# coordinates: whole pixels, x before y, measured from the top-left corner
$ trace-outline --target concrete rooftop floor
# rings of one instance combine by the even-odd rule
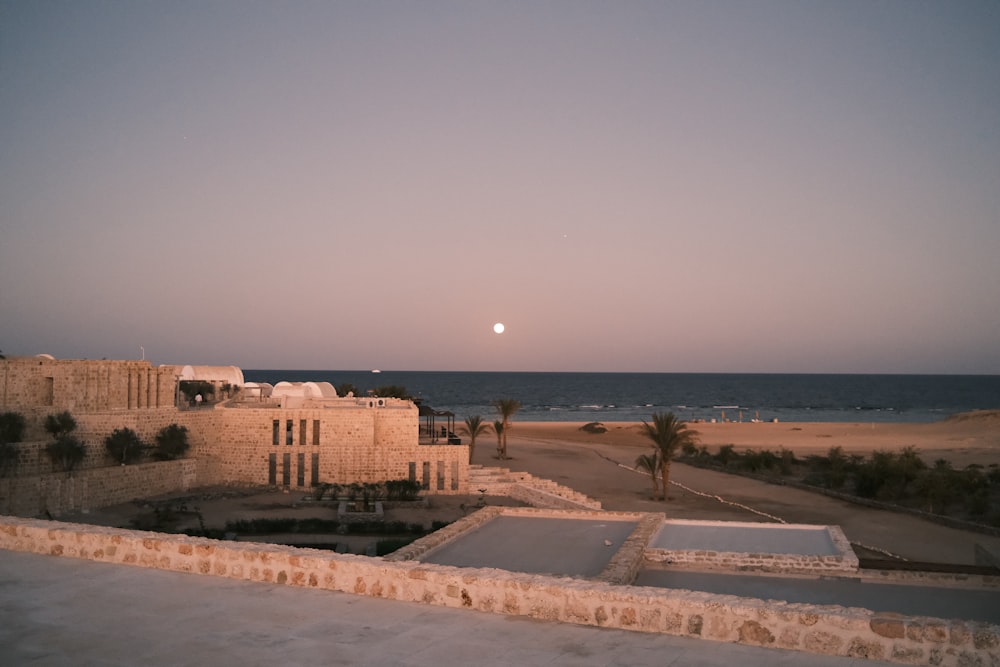
[[[0,664],[51,667],[67,665],[115,666],[220,665],[394,665],[420,667],[465,664],[490,667],[513,664],[526,665],[728,667],[791,667],[805,664],[818,667],[880,667],[887,663],[809,654],[694,639],[563,624],[307,589],[0,550]]]
[[[621,545],[638,524],[635,520],[596,519],[507,516],[499,516],[418,558],[423,562],[460,567],[479,567],[496,568],[514,572],[581,577],[595,577],[602,572]]]

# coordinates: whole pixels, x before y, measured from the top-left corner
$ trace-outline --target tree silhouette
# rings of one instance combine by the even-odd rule
[[[477,437],[486,433],[489,431],[489,427],[482,419],[481,415],[474,415],[466,418],[463,426],[459,426],[459,432],[468,435],[470,439],[469,460],[471,464]]]
[[[671,459],[685,444],[695,444],[698,433],[687,428],[686,423],[677,419],[671,411],[666,413],[653,413],[652,418],[652,423],[643,422],[643,433],[652,441],[660,468],[661,482],[661,499],[666,500],[668,487]]]
[[[507,398],[503,399],[497,399],[492,403],[501,418],[502,430],[502,442],[500,454],[500,459],[507,459],[507,437],[510,430],[510,421],[512,417],[521,407],[521,403],[514,399]]]
[[[126,427],[114,430],[104,441],[108,453],[115,462],[124,465],[139,461],[142,457],[146,448],[140,438],[133,430]]]

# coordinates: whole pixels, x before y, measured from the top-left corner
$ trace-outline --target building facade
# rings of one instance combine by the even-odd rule
[[[419,443],[419,410],[410,400],[348,397],[312,392],[293,399],[235,395],[225,400],[191,406],[179,390],[179,382],[224,378],[228,381],[235,377],[233,367],[153,366],[147,361],[58,360],[45,356],[0,359],[0,412],[18,412],[26,417],[27,427],[16,475],[20,480],[18,493],[31,495],[33,487],[46,488],[45,475],[56,475],[43,450],[50,440],[44,429],[45,416],[68,410],[79,424],[75,435],[87,444],[87,456],[74,476],[89,478],[99,474],[111,475],[102,440],[117,428],[132,428],[145,443],[152,443],[160,429],[173,423],[186,427],[191,446],[185,463],[184,486],[240,485],[273,486],[304,491],[321,484],[344,484],[406,479],[418,481],[431,494],[468,494],[468,446]],[[93,497],[68,501],[70,506],[100,507],[102,502],[94,490],[115,485],[113,481],[78,485]],[[62,508],[47,505],[43,509],[54,514]]]

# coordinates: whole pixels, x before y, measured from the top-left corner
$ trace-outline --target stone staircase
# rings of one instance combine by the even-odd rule
[[[534,507],[549,509],[577,509],[602,510],[601,502],[553,481],[533,476],[525,472],[513,472],[505,468],[486,467],[479,465],[469,465],[469,485],[470,493],[482,492],[486,495],[507,496],[526,503]]]

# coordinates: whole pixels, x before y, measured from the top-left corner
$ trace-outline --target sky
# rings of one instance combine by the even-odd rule
[[[142,358],[157,364],[231,364],[246,368],[313,369],[1000,374],[1000,3],[906,0],[418,2],[0,0],[0,351],[9,356],[47,353],[59,358]]]

